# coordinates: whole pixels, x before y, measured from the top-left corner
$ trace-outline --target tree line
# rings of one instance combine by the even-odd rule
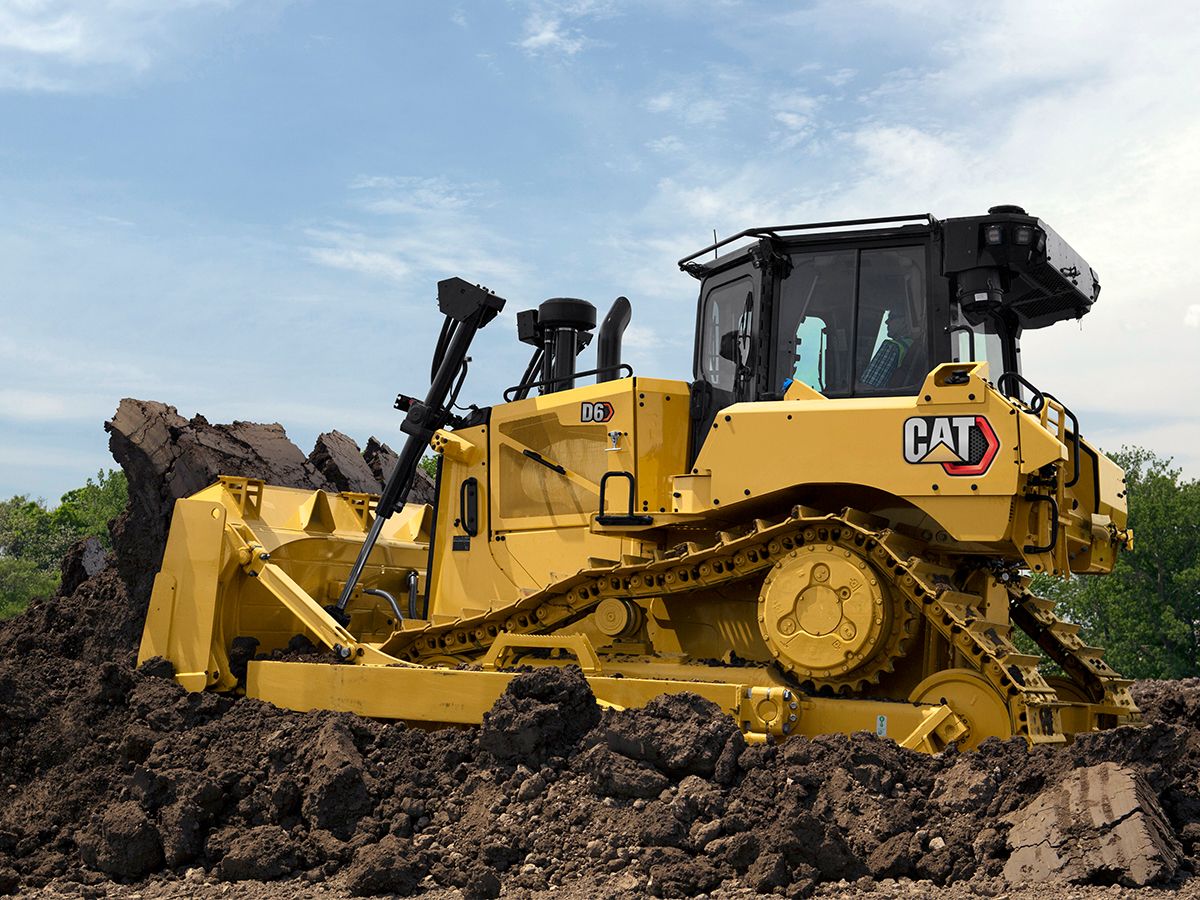
[[[1200,675],[1200,480],[1187,480],[1171,460],[1140,447],[1125,447],[1109,455],[1125,469],[1131,527],[1134,533],[1134,551],[1120,553],[1111,576],[1078,576],[1066,581],[1042,576],[1035,580],[1034,591],[1058,602],[1058,615],[1082,626],[1081,637],[1091,645],[1106,648],[1106,661],[1124,675],[1137,678],[1180,678]]]
[[[59,585],[61,560],[68,550],[81,538],[96,537],[106,549],[110,548],[109,522],[123,511],[127,502],[127,486],[125,474],[119,470],[99,471],[94,479],[88,478],[85,485],[67,492],[55,507],[49,509],[44,500],[18,495],[0,502],[0,620],[20,613],[33,598],[53,596]]]

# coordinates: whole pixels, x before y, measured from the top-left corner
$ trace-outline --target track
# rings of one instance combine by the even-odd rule
[[[953,588],[953,570],[930,562],[922,553],[925,545],[879,526],[877,518],[851,510],[831,516],[799,507],[779,521],[756,520],[741,532],[720,532],[715,544],[685,544],[651,558],[623,558],[620,562],[591,566],[513,604],[473,617],[396,633],[382,646],[384,652],[411,662],[427,664],[450,657],[472,660],[487,650],[499,633],[544,634],[559,630],[589,615],[605,598],[640,599],[683,594],[730,584],[765,573],[792,552],[812,543],[850,550],[866,558],[888,581],[910,616],[899,618],[904,625],[888,638],[883,665],[861,677],[844,681],[845,690],[858,690],[875,679],[908,649],[916,630],[912,623],[922,616],[1004,700],[1010,712],[1014,732],[1035,743],[1064,741],[1057,692],[1038,672],[1038,657],[1022,654],[1009,638],[1008,625],[984,619],[982,597]],[[1077,627],[1061,621],[1052,613],[1052,603],[1032,595],[1018,578],[1009,585],[1012,622],[1030,634],[1050,657],[1059,663],[1092,703],[1102,704],[1107,715],[1136,712],[1126,680],[1120,678],[1100,658],[1101,651],[1086,646],[1076,637]]]

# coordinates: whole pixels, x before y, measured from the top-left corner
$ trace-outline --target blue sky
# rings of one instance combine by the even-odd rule
[[[486,284],[510,301],[506,316],[478,341],[467,399],[490,403],[518,377],[524,358],[511,315],[549,296],[583,296],[603,309],[620,293],[635,303],[627,353],[640,373],[689,379],[695,285],[673,262],[711,237],[759,224],[930,211],[941,217],[979,213],[995,203],[1020,203],[1058,229],[1099,271],[1104,290],[1091,316],[1025,338],[1025,371],[1078,411],[1086,434],[1104,446],[1141,442],[1200,474],[1200,294],[1192,261],[1200,234],[1200,20],[1182,3],[693,3],[584,0],[468,3],[0,0],[0,497],[20,492],[53,500],[110,461],[102,426],[123,395],[162,400],[215,421],[279,421],[306,451],[322,429],[398,442],[395,392],[422,393],[435,329],[435,281],[453,274]]]

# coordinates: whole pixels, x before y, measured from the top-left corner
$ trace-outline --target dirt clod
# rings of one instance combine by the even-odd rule
[[[599,720],[600,714],[590,688],[578,666],[565,669],[545,668],[514,680],[483,720],[479,744],[503,763],[541,764],[550,756],[570,751]]]
[[[268,881],[280,878],[294,870],[298,863],[297,847],[291,835],[278,825],[263,825],[232,835],[218,866],[219,878],[228,881]]]
[[[1004,868],[1005,877],[1012,882],[1062,883],[1116,883],[1134,887],[1166,881],[1174,875],[1183,857],[1182,850],[1154,795],[1143,778],[1130,768],[1105,763],[1072,771],[1025,806],[1005,818],[1011,826],[1007,840],[1012,853]]]
[[[90,867],[104,872],[120,880],[134,879],[155,870],[163,861],[163,850],[159,833],[142,807],[133,800],[113,804],[108,808],[80,842],[80,850],[83,861]]]
[[[410,841],[389,834],[376,843],[366,845],[359,850],[347,870],[345,884],[348,891],[355,896],[368,896],[382,894],[408,896],[415,892],[427,869],[420,854],[415,851]]]
[[[628,711],[622,715],[608,717],[603,732],[604,740],[613,751],[633,760],[649,763],[664,774],[678,778],[687,775],[713,777],[728,745],[732,747],[729,766],[745,744],[733,720],[723,714],[715,704],[695,694],[682,693],[653,699],[645,707]]]

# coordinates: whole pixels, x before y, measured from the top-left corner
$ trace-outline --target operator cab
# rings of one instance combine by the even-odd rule
[[[1045,223],[1016,206],[996,206],[985,216],[941,220],[925,215],[749,229],[683,258],[679,267],[700,280],[692,393],[693,459],[717,412],[734,402],[781,399],[792,380],[800,380],[830,398],[916,395],[929,371],[943,362],[988,361],[993,382],[1008,372],[1013,390],[1020,390],[1019,339],[1022,331],[1087,314],[1100,291],[1094,270]],[[744,238],[752,241],[721,256],[717,251]]]

